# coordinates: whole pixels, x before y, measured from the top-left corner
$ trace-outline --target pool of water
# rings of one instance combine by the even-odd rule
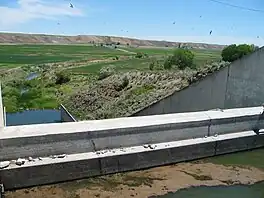
[[[193,198],[191,197],[200,198],[258,198],[264,198],[264,181],[250,186],[242,185],[226,186],[222,186],[206,187],[208,186],[192,187],[187,189],[183,189],[176,192],[171,192],[165,195],[154,197],[157,198]],[[264,170],[264,148],[244,152],[240,152],[226,155],[219,156],[202,160],[203,162],[207,162],[217,164],[228,165],[249,166],[258,168]]]
[[[229,187],[224,186],[206,187],[207,186],[194,187],[177,191],[176,193],[171,192],[166,195],[154,197],[156,198],[264,198],[264,182],[262,182],[249,186],[241,185],[227,186]]]
[[[61,122],[61,115],[60,110],[28,110],[30,111],[26,111],[15,113],[7,113],[6,117],[7,125],[8,126],[24,125],[31,124],[53,123],[55,123]]]

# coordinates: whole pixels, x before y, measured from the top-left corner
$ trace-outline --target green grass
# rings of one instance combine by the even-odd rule
[[[71,69],[72,72],[77,73],[91,73],[93,74],[98,73],[101,68],[107,66],[113,66],[118,70],[123,70],[123,71],[127,70],[131,70],[135,69],[140,70],[144,70],[149,68],[149,63],[151,62],[151,58],[135,59],[134,57],[133,59],[123,60],[113,62],[109,63],[96,63],[92,64],[82,67]]]
[[[16,65],[31,64],[38,64],[54,62],[61,62],[71,60],[76,60],[86,58],[90,59],[99,58],[111,57],[124,55],[128,55],[128,53],[111,49],[105,47],[95,46],[71,45],[0,45],[0,66],[6,66],[15,67]]]
[[[145,53],[149,55],[168,55],[172,54],[175,49],[178,49],[176,48],[122,48],[124,49],[133,52],[140,52]],[[192,49],[191,51],[197,56],[209,56],[220,57],[221,53],[221,51],[220,50],[216,50],[198,49]]]
[[[128,48],[127,50],[131,51],[131,49],[135,52],[141,52],[146,53],[152,57],[148,58],[136,59],[134,58],[126,60],[122,60],[109,63],[96,63],[81,67],[72,69],[70,70],[74,73],[98,73],[101,68],[103,67],[110,66],[114,66],[118,70],[131,70],[135,69],[140,70],[147,70],[149,69],[149,65],[153,59],[154,58],[156,58],[161,63],[163,63],[164,57],[161,56],[165,56],[170,55],[174,52],[173,51],[172,49],[160,49],[152,48],[154,49],[138,48]],[[197,67],[201,67],[208,63],[215,61],[217,61],[221,59],[220,54],[220,52],[215,50],[193,50],[194,56],[195,54],[194,62]]]

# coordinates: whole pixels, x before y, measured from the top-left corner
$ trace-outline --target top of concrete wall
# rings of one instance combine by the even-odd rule
[[[185,113],[169,114],[148,116],[136,117],[121,118],[101,120],[86,121],[71,123],[64,123],[44,124],[32,125],[14,126],[6,127],[0,131],[0,139],[26,137],[39,136],[55,134],[61,134],[94,131],[102,131],[114,129],[120,129],[133,128],[153,126],[159,126],[171,124],[184,123],[198,123],[204,121],[209,121],[213,119],[233,118],[249,116],[258,116],[263,113],[263,107],[244,108],[230,109],[221,111],[215,110],[196,112]]]

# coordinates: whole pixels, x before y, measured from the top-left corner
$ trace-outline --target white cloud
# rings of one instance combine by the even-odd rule
[[[3,29],[13,27],[16,25],[28,22],[28,21],[36,19],[48,19],[53,20],[61,16],[82,16],[85,14],[80,9],[73,7],[75,8],[70,8],[70,7],[68,2],[58,3],[52,3],[51,1],[43,0],[17,0],[17,7],[14,7],[0,6],[0,28]]]
[[[242,37],[222,36],[215,36],[211,35],[213,36],[149,36],[144,38],[144,39],[157,40],[163,40],[179,42],[186,42],[205,43],[224,44],[242,44],[240,43],[254,44],[260,46],[264,46],[264,37],[255,38],[253,37]]]

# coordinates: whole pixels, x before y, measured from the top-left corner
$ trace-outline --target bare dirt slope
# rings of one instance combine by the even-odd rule
[[[9,43],[14,44],[18,43],[23,43],[46,44],[86,44],[90,43],[91,44],[95,43],[114,44],[118,43],[121,45],[140,46],[144,46],[167,47],[172,47],[176,46],[183,45],[187,47],[201,49],[221,49],[225,46],[221,45],[212,44],[198,43],[188,43],[172,42],[164,41],[142,40],[122,37],[106,36],[85,35],[69,36],[56,35],[34,34],[9,33],[0,33],[0,43]]]

